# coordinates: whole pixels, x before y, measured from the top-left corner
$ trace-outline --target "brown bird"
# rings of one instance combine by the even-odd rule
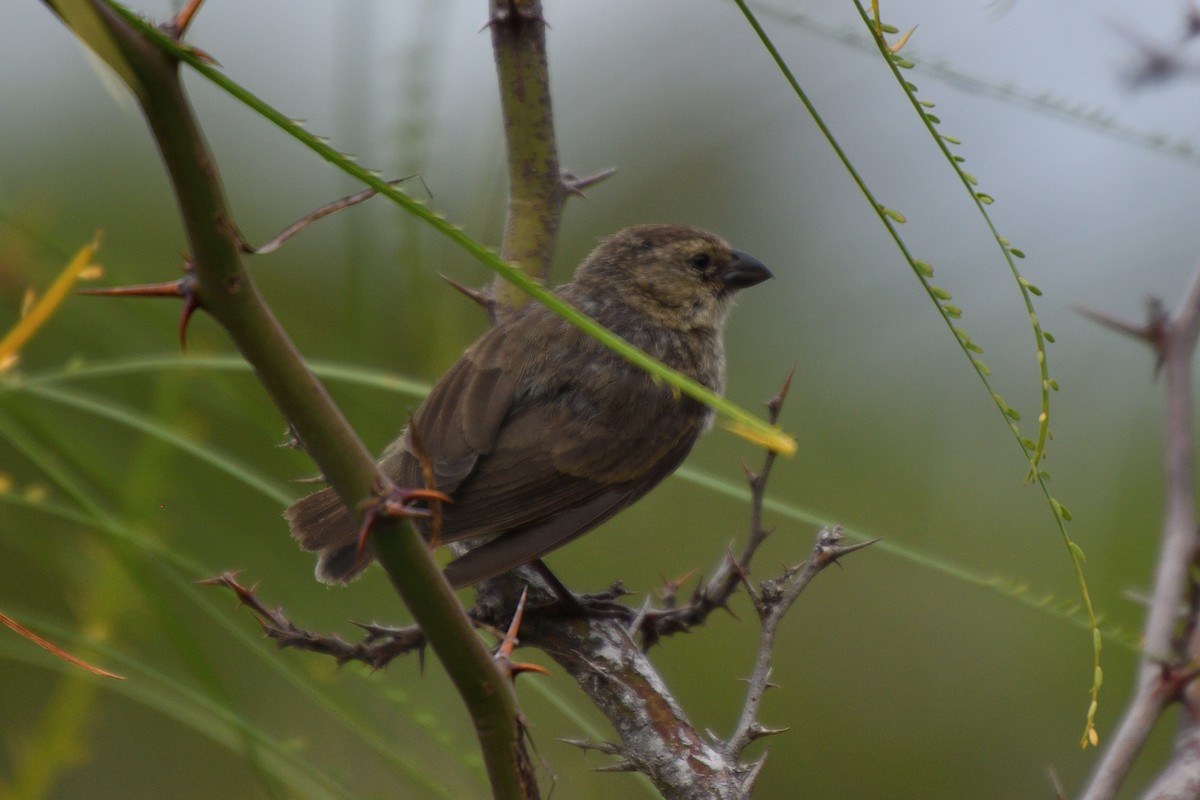
[[[711,421],[711,410],[637,368],[538,303],[529,303],[491,328],[444,375],[414,413],[409,428],[383,453],[382,470],[400,487],[425,487],[413,435],[432,463],[437,488],[455,501],[442,506],[441,543],[464,542],[473,547],[448,565],[444,574],[454,587],[467,586],[537,559],[596,527],[641,497],[678,467]],[[722,329],[736,291],[772,277],[765,265],[710,233],[681,225],[643,225],[625,229],[602,242],[576,270],[573,282],[557,288],[556,294],[623,338],[716,392],[723,392],[725,365]],[[359,523],[330,488],[297,501],[284,514],[303,549],[320,553],[315,575],[327,583],[349,582],[371,561],[369,549],[359,552]],[[429,539],[429,519],[413,518],[420,531]]]

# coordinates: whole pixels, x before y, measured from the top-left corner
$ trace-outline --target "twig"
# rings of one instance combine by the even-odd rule
[[[1152,343],[1165,377],[1165,460],[1166,505],[1159,559],[1155,570],[1144,635],[1144,646],[1136,683],[1135,694],[1081,797],[1085,800],[1113,799],[1166,706],[1179,697],[1180,682],[1200,651],[1194,606],[1185,627],[1190,634],[1187,640],[1176,640],[1178,610],[1200,543],[1196,527],[1193,405],[1191,360],[1200,326],[1200,269],[1175,315],[1163,315],[1160,303],[1152,302],[1149,322],[1141,330],[1124,322],[1111,326]],[[1185,744],[1200,737],[1190,703],[1186,704],[1176,741],[1176,759],[1163,774],[1163,786],[1192,749]]]
[[[733,733],[725,745],[725,754],[730,760],[738,761],[744,748],[757,739],[782,732],[788,728],[772,729],[764,727],[758,720],[758,713],[765,693],[770,686],[771,660],[773,646],[781,620],[815,576],[843,556],[871,545],[874,541],[845,545],[841,526],[822,529],[818,532],[815,545],[808,559],[800,566],[787,571],[782,578],[765,582],[760,588],[755,603],[762,625],[759,648],[751,675],[745,703]]]
[[[1197,796],[1200,771],[1200,730],[1193,724],[1182,728],[1176,738],[1175,749],[1171,760],[1151,786],[1142,796],[1142,800],[1194,800]]]
[[[752,496],[749,537],[739,559],[729,552],[715,576],[701,587],[685,607],[674,608],[674,595],[683,580],[668,582],[663,598],[664,608],[654,609],[647,604],[634,613],[631,624],[610,616],[567,621],[539,613],[526,622],[524,640],[542,648],[570,673],[612,723],[620,738],[620,744],[571,743],[604,751],[620,759],[607,768],[617,771],[639,770],[651,778],[665,798],[748,798],[765,760],[743,765],[740,755],[751,741],[786,729],[769,729],[756,719],[770,681],[770,659],[780,620],[815,576],[840,557],[872,543],[844,546],[840,529],[822,529],[806,563],[755,589],[747,582],[750,560],[771,531],[763,525],[762,506],[774,456],[768,453],[760,474],[748,473]],[[700,624],[712,609],[722,606],[739,585],[745,585],[762,623],[762,632],[745,702],[729,742],[714,742],[692,726],[630,634],[641,632],[645,647],[661,636]],[[768,407],[772,423],[776,422],[790,383],[791,375]]]
[[[310,225],[324,217],[344,209],[362,203],[378,194],[378,189],[370,188],[326,204],[305,215],[286,227],[274,237],[259,247],[254,247],[239,236],[244,252],[256,255],[263,255],[271,253],[278,249],[289,239]],[[411,178],[407,177],[388,181],[388,185],[397,185]]]
[[[736,558],[728,551],[712,577],[697,588],[686,605],[675,608],[673,602],[663,609],[644,608],[635,620],[637,631],[641,634],[644,648],[649,649],[664,636],[686,631],[703,623],[714,610],[721,608],[728,610],[728,599],[744,581],[753,556],[772,531],[763,526],[763,508],[768,480],[777,455],[768,449],[761,470],[756,474],[743,466],[751,493],[751,511],[747,540],[740,557]],[[770,424],[776,424],[789,390],[794,373],[794,367],[777,393],[766,405]]]
[[[1200,70],[1200,66],[1187,59],[1187,46],[1196,33],[1196,16],[1194,7],[1189,7],[1184,14],[1182,32],[1172,42],[1158,42],[1152,40],[1139,31],[1114,20],[1108,20],[1109,28],[1126,40],[1135,52],[1135,56],[1125,70],[1122,76],[1129,90],[1137,90],[1149,85],[1162,84],[1186,75],[1195,76]]]
[[[740,754],[751,740],[780,731],[758,724],[756,716],[769,683],[771,651],[780,620],[815,575],[838,558],[870,544],[843,545],[839,528],[821,530],[812,553],[805,563],[751,593],[764,627],[746,700],[733,735],[727,743],[714,742],[691,724],[622,620],[609,617],[566,618],[538,613],[525,619],[523,640],[544,650],[573,676],[616,729],[621,743],[596,746],[621,758],[610,768],[619,771],[636,770],[648,775],[665,798],[747,798],[763,763],[741,764]]]
[[[256,587],[247,587],[238,582],[236,573],[226,572],[217,577],[198,581],[200,585],[224,587],[234,592],[239,602],[253,612],[267,637],[275,641],[280,648],[292,648],[332,656],[339,665],[352,661],[358,661],[376,669],[382,668],[397,657],[414,651],[423,656],[427,641],[419,626],[414,625],[401,628],[387,628],[371,624],[359,624],[368,634],[362,642],[350,643],[336,635],[321,635],[298,627],[289,620],[281,608],[268,606],[257,597]]]

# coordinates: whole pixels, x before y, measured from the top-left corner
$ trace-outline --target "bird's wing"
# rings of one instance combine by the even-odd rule
[[[495,538],[475,548],[447,565],[444,575],[457,589],[497,575],[542,556],[600,525],[638,499],[674,470],[691,449],[692,441],[688,439],[679,443],[639,478],[618,484],[602,484],[561,473],[546,482],[547,493],[556,497],[559,504],[547,504],[536,498],[533,513],[522,513],[518,503],[505,503],[508,521],[517,524]],[[529,500],[528,486],[518,487],[518,493]],[[550,512],[545,514],[544,505],[552,505]]]
[[[439,489],[450,494],[455,502],[442,507],[441,541],[450,542],[477,537],[497,537],[460,559],[448,574],[456,585],[465,585],[532,560],[600,524],[644,494],[680,464],[704,426],[706,411],[691,399],[674,397],[670,391],[589,338],[553,318],[537,335],[516,340],[497,327],[480,341],[441,379],[414,416],[411,426],[430,457]],[[424,485],[411,428],[400,445],[384,455],[383,468],[403,487]],[[531,341],[555,341],[554,349],[573,354],[575,362],[550,371],[555,377],[532,382],[525,373],[538,354],[522,349]]]
[[[556,513],[542,523],[507,533],[475,548],[451,562],[445,569],[445,577],[457,589],[503,573],[534,560],[594,528],[630,504],[636,497],[631,489],[609,489],[600,493],[588,502]]]
[[[581,416],[568,405],[529,405],[512,412],[506,419],[490,452],[478,458],[472,471],[452,493],[456,503],[445,511],[444,537],[460,538],[506,531],[535,523],[553,514],[588,503],[618,487],[646,485],[635,498],[664,477],[659,469],[664,463],[673,470],[692,445],[703,424],[699,414],[692,423],[675,419],[664,427],[663,408],[651,402],[648,408],[636,409],[636,401],[627,413],[615,412]],[[680,448],[683,455],[673,455]]]
[[[513,404],[516,390],[516,376],[503,363],[504,338],[500,329],[493,329],[453,366],[434,387],[415,413],[409,429],[383,455],[380,462],[383,471],[400,485],[408,488],[425,486],[420,460],[415,456],[414,427],[421,446],[429,455],[438,489],[452,494],[472,471],[479,456],[490,452],[503,422]]]
[[[459,485],[454,504],[445,508],[442,533],[443,541],[495,535],[446,567],[446,577],[457,587],[469,585],[538,558],[596,527],[644,495],[683,462],[704,425],[704,412],[670,399],[671,407],[652,402],[636,412],[582,417],[561,406],[533,406],[520,409],[506,418],[491,452],[479,458],[472,473]],[[663,424],[665,412],[684,415]]]

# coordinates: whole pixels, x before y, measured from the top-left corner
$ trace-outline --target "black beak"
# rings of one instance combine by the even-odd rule
[[[771,271],[755,257],[740,251],[732,250],[733,259],[722,271],[720,277],[725,286],[730,289],[741,289],[756,285],[774,276]]]

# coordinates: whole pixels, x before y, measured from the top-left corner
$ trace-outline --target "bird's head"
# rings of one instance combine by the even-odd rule
[[[773,276],[757,258],[731,248],[722,238],[701,229],[673,224],[650,224],[626,228],[603,241],[581,265],[575,274],[575,282],[594,301],[619,303],[651,317],[658,323],[671,328],[721,328],[734,295],[740,289],[755,285]]]

